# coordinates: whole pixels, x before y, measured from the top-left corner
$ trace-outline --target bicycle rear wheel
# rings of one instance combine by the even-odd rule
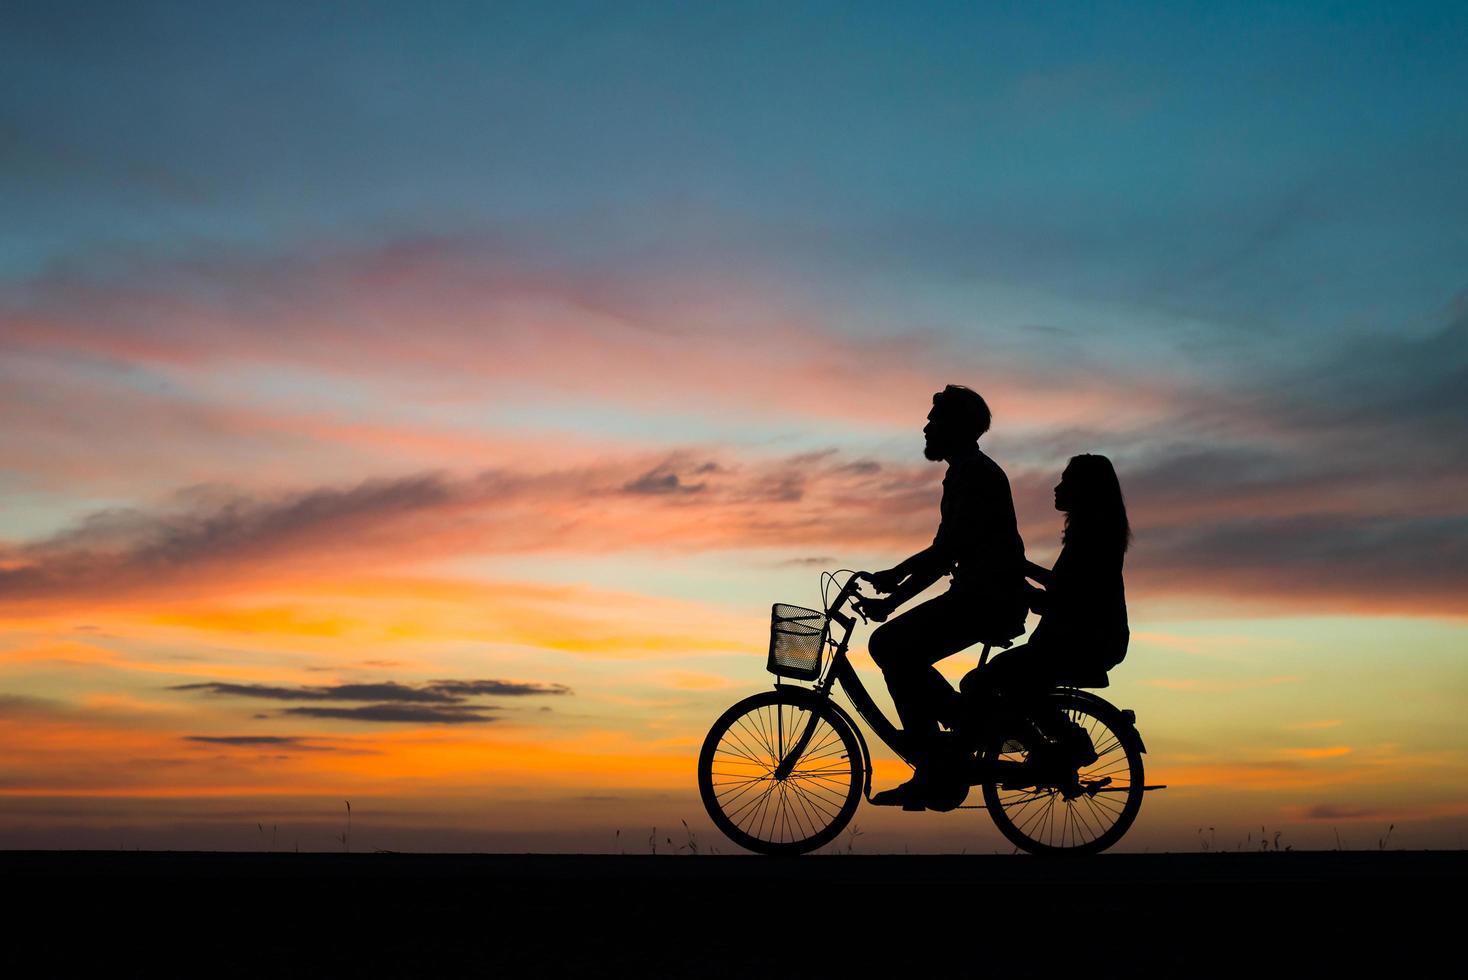
[[[1100,699],[1064,690],[1050,694],[1048,704],[1060,709],[1066,718],[1083,728],[1090,737],[1097,759],[1089,764],[1058,770],[1043,758],[1046,747],[1027,745],[1012,738],[996,738],[986,750],[987,759],[996,760],[1011,773],[1007,778],[983,783],[983,796],[988,810],[1000,832],[1017,847],[1034,854],[1093,854],[1115,845],[1131,826],[1139,810],[1144,789],[1141,737],[1117,709]]]
[[[835,839],[850,821],[860,803],[863,766],[856,736],[825,700],[798,688],[759,693],[734,704],[714,723],[702,746],[698,763],[698,781],[703,804],[717,828],[739,846],[764,854],[798,854],[817,849]],[[815,728],[804,750],[787,778],[775,779],[775,771],[814,718]]]

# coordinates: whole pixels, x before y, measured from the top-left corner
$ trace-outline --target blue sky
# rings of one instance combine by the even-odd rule
[[[1221,329],[1416,330],[1456,292],[1467,238],[1461,224],[1468,142],[1461,49],[1468,17],[1459,5],[1180,4],[990,5],[728,5],[714,11],[677,5],[353,5],[353,13],[288,5],[44,5],[24,6],[5,39],[8,221],[3,264],[20,277],[58,261],[106,265],[110,252],[170,255],[199,248],[288,249],[296,245],[429,234],[500,238],[547,262],[640,270],[652,263],[726,269],[844,293],[854,278],[891,301],[919,284],[1025,286],[1082,302],[1106,301],[1205,320]]]

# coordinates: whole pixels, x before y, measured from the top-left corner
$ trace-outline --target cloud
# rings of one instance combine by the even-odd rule
[[[427,688],[415,688],[391,682],[376,684],[352,684],[331,686],[286,688],[262,685],[209,682],[170,686],[169,690],[190,691],[201,691],[220,696],[224,696],[289,701],[383,701],[448,704],[464,700],[459,697]]]
[[[1204,525],[1138,534],[1134,558],[1128,562],[1128,587],[1152,594],[1210,596],[1256,602],[1267,607],[1368,612],[1400,612],[1461,617],[1468,614],[1468,516],[1394,519],[1389,517],[1298,515],[1255,520],[1236,519]]]
[[[51,715],[65,708],[64,703],[53,699],[39,698],[29,696],[6,694],[0,693],[0,718],[13,717],[23,718],[28,716]]]
[[[1312,760],[1336,758],[1351,754],[1354,750],[1351,746],[1339,745],[1337,746],[1315,747],[1293,747],[1281,749],[1279,753],[1288,758],[1295,758],[1305,760]]]
[[[623,485],[623,490],[628,493],[657,495],[666,494],[685,494],[702,492],[706,487],[707,483],[688,484],[683,482],[677,473],[657,467]]]
[[[645,459],[611,460],[594,467],[555,471],[497,469],[464,475],[429,473],[255,496],[221,485],[183,489],[161,508],[102,509],[44,540],[0,547],[0,602],[155,591],[164,587],[202,590],[211,578],[256,577],[273,567],[312,569],[387,567],[459,554],[578,553],[642,549],[693,551],[708,549],[842,543],[869,546],[875,540],[891,544],[929,538],[937,503],[936,470],[894,485],[891,472],[843,471],[838,456],[826,453],[778,458],[687,464],[704,472],[698,493],[624,492],[649,482]],[[683,461],[663,459],[659,470],[672,476]],[[835,509],[852,519],[847,527],[829,519]],[[905,525],[921,511],[926,519]],[[913,492],[926,482],[927,494]]]
[[[334,751],[332,746],[314,744],[317,740],[294,736],[208,736],[191,735],[183,737],[185,741],[239,747],[268,747],[280,750],[305,751]]]
[[[713,418],[737,411],[746,422],[808,418],[891,427],[918,421],[939,377],[986,377],[985,395],[1010,418],[1053,421],[1072,411],[1117,418],[1152,412],[1172,398],[1165,383],[1137,372],[1120,388],[1098,370],[1039,366],[988,343],[982,357],[938,334],[869,330],[857,338],[831,325],[844,315],[791,300],[765,303],[760,284],[690,276],[673,281],[649,272],[613,273],[539,266],[497,242],[441,237],[272,254],[204,249],[182,259],[140,253],[97,253],[54,264],[24,282],[0,283],[0,313],[13,349],[34,354],[100,359],[179,377],[206,375],[218,368],[279,368],[368,384],[389,397],[480,398],[497,383],[538,403],[592,403]]]
[[[1376,823],[1374,839],[1381,848],[1389,838],[1388,822],[1400,823],[1463,817],[1468,811],[1468,803],[1455,800],[1434,802],[1396,802],[1389,805],[1363,805],[1327,803],[1290,805],[1284,809],[1287,814],[1297,819],[1327,821],[1372,821]]]
[[[284,714],[317,718],[392,723],[456,724],[496,721],[496,717],[489,713],[492,709],[488,707],[461,705],[419,705],[376,704],[350,708],[340,708],[313,706],[283,709]]]
[[[428,687],[433,690],[464,697],[483,695],[509,697],[540,695],[564,695],[572,693],[569,687],[563,684],[554,683],[550,684],[496,680],[446,680],[430,682]]]
[[[495,706],[468,704],[470,698],[485,696],[563,696],[572,693],[566,685],[486,679],[482,680],[437,680],[413,686],[392,682],[322,686],[285,687],[218,682],[196,683],[170,686],[169,690],[199,692],[220,696],[291,702],[368,702],[357,707],[336,707],[319,703],[284,708],[280,715],[387,723],[458,724],[497,721]],[[223,741],[229,744],[296,744],[299,738],[250,737],[242,736],[223,739],[196,737],[196,741]]]
[[[1458,423],[1468,408],[1468,304],[1466,299],[1449,311],[1447,325],[1424,337],[1364,339],[1344,346],[1321,367],[1263,363],[1246,382],[1201,384],[1189,399],[1157,404],[1145,424],[1085,428],[1094,411],[1025,441],[1002,434],[993,451],[1008,468],[1030,551],[1044,554],[1058,541],[1059,518],[1049,506],[1050,490],[1068,454],[1088,450],[1112,455],[1122,479],[1137,537],[1127,565],[1128,595],[1277,611],[1356,611],[1462,617],[1468,588],[1468,459]],[[691,446],[674,451],[607,453],[556,469],[525,462],[474,471],[433,470],[273,491],[209,484],[185,488],[158,505],[97,510],[61,532],[30,542],[0,542],[0,604],[103,602],[169,590],[201,593],[278,574],[320,575],[342,570],[397,568],[459,556],[524,554],[583,555],[636,551],[668,553],[780,548],[797,555],[912,552],[932,537],[942,468],[884,462],[836,450],[777,456],[746,449]],[[634,316],[619,330],[663,335]],[[425,261],[431,268],[443,258],[431,249]]]
[[[498,469],[466,474],[427,473],[253,496],[221,485],[184,489],[162,507],[100,510],[46,539],[0,546],[0,604],[107,602],[133,595],[218,592],[229,585],[281,575],[306,577],[391,568],[462,555],[666,552],[779,548],[821,554],[911,553],[930,539],[937,516],[939,466],[856,466],[838,451],[768,458],[723,453],[710,470],[706,451],[688,450],[653,462],[635,456],[567,470]],[[1366,462],[1304,460],[1280,449],[1152,447],[1138,460],[1126,449],[1115,455],[1137,535],[1126,568],[1129,594],[1278,609],[1359,611],[1462,616],[1468,587],[1468,524],[1456,476],[1374,471]],[[1011,480],[1031,552],[1042,553],[1058,539],[1059,517],[1047,506],[1053,471],[1012,467]],[[697,484],[684,476],[702,469]]]
[[[441,705],[458,704],[475,696],[560,696],[572,693],[567,685],[497,680],[439,680],[413,686],[390,682],[371,684],[343,684],[328,686],[305,686],[290,688],[266,685],[213,682],[172,685],[169,690],[206,692],[214,695],[284,701],[386,702]]]
[[[1229,391],[1206,391],[1195,408],[1164,427],[1138,430],[1107,448],[1118,468],[1136,536],[1126,566],[1128,594],[1217,602],[1267,611],[1361,612],[1464,617],[1468,610],[1468,444],[1462,440],[1462,419],[1468,416],[1468,300],[1466,295],[1447,311],[1445,324],[1426,334],[1352,340],[1312,365],[1260,363]],[[1017,504],[1031,521],[1042,517],[1027,506],[1048,497],[1048,488],[1021,473],[1015,487]],[[1066,450],[1078,450],[1091,440],[1106,446],[1103,434],[1071,433]]]
[[[218,487],[181,491],[177,498],[183,506],[159,513],[134,509],[111,509],[94,512],[72,527],[38,543],[17,548],[0,548],[0,598],[82,590],[92,587],[126,587],[141,580],[187,573],[220,561],[254,562],[284,549],[299,548],[368,530],[371,526],[449,503],[454,491],[442,478],[429,474],[389,480],[370,480],[345,489],[321,488],[261,502]]]
[[[572,693],[566,685],[486,679],[464,680],[448,679],[411,686],[394,682],[289,687],[221,682],[190,683],[170,686],[169,690],[206,693],[215,696],[290,702],[315,702],[283,709],[279,715],[389,723],[456,724],[497,721],[496,707],[466,703],[472,698],[487,696],[512,697],[543,696],[564,696]],[[278,745],[304,748],[299,737],[249,736],[220,737],[190,736],[190,740],[238,745]],[[365,702],[358,707],[334,707],[330,702]],[[257,720],[270,716],[258,713]]]

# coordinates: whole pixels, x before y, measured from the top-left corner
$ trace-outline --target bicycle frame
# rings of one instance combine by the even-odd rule
[[[859,595],[858,582],[863,573],[853,573],[825,612],[830,621],[840,626],[843,632],[827,669],[810,690],[816,700],[823,700],[855,734],[863,756],[865,794],[870,798],[872,763],[871,751],[861,729],[843,708],[830,697],[835,687],[839,683],[860,715],[878,739],[910,764],[914,763],[914,752],[910,737],[884,714],[865,687],[848,657],[849,644],[856,625],[855,618],[843,612],[841,607],[849,600]],[[818,717],[812,712],[811,719],[774,772],[775,779],[786,779],[806,749],[817,725]],[[1082,689],[1066,688],[1074,695],[1093,702],[1099,709],[1114,713],[1135,732],[1133,712],[1116,708],[1102,698]],[[978,664],[982,666],[990,656],[991,644],[985,644]]]
[[[870,797],[871,769],[871,753],[861,729],[831,697],[835,685],[840,684],[858,712],[879,740],[893,750],[904,760],[912,764],[912,747],[906,733],[891,722],[877,705],[865,687],[848,657],[849,644],[856,625],[855,617],[846,614],[840,609],[847,601],[859,595],[858,581],[863,573],[853,573],[825,612],[829,620],[842,627],[843,633],[825,673],[814,683],[813,692],[818,700],[824,700],[855,733],[864,757],[865,794]],[[775,771],[775,778],[780,779],[787,777],[805,750],[814,732],[818,719],[814,711],[805,729]]]

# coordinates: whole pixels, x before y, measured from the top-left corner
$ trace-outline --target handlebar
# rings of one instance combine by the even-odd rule
[[[855,628],[855,620],[842,611],[843,604],[852,599],[862,597],[859,586],[861,580],[870,578],[870,573],[863,571],[856,571],[851,574],[833,602],[829,606],[826,611],[829,617],[849,631]],[[866,617],[859,608],[855,610],[865,623]]]

